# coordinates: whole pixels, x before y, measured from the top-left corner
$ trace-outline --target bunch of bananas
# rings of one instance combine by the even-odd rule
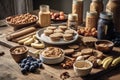
[[[120,62],[120,57],[118,57],[114,59],[114,58],[110,56],[105,58],[101,61],[101,64],[104,69],[106,69],[111,66],[115,66],[119,64]]]

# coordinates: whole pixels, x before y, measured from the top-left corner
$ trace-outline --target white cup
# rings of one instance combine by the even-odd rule
[[[80,60],[82,61],[77,61],[73,64],[74,72],[75,72],[77,76],[85,76],[89,74],[91,72],[93,65],[90,61],[86,60]]]

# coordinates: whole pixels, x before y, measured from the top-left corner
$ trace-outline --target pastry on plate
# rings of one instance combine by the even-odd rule
[[[60,29],[64,31],[69,27],[66,26],[59,26]]]
[[[54,26],[48,26],[47,29],[50,30],[55,30],[57,28]]]
[[[52,33],[53,35],[53,30],[44,30],[44,34],[47,36],[51,35]]]
[[[74,36],[74,30],[70,29],[69,29],[65,31],[65,34],[73,34]]]
[[[61,39],[63,37],[63,33],[53,33],[56,35],[60,37]]]
[[[59,41],[61,38],[59,34],[54,33],[49,36],[52,41]]]
[[[65,41],[68,41],[73,40],[73,35],[71,34],[64,34],[63,37]]]
[[[60,29],[56,29],[55,28],[54,33],[63,33],[64,31]]]

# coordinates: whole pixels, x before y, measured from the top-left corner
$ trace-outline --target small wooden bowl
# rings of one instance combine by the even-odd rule
[[[16,47],[12,47],[10,50],[10,52],[13,58],[17,63],[21,62],[21,60],[27,57],[28,49],[24,46],[14,46]],[[15,51],[15,49],[17,49],[19,48],[23,49],[22,48],[26,49],[22,52],[19,52],[21,50],[18,51],[19,53],[16,54]]]
[[[95,42],[95,48],[100,51],[104,52],[108,52],[112,51],[114,44],[114,43],[108,40],[99,40]],[[105,45],[107,46],[100,46],[100,44]]]

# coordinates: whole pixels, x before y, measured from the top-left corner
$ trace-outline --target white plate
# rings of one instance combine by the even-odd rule
[[[60,41],[56,41],[56,42],[51,40],[48,36],[47,36],[42,32],[46,29],[44,28],[42,29],[41,29],[38,31],[36,33],[37,38],[49,44],[57,45],[61,45],[68,44],[75,42],[78,38],[78,34],[75,30],[75,36],[74,34],[73,40],[67,41],[66,41],[62,39]]]

